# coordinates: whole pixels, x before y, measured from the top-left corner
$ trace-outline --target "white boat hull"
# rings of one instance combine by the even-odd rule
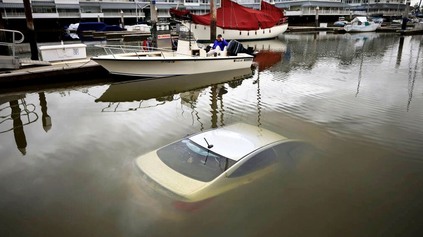
[[[219,27],[216,27],[216,34],[220,34],[227,40],[236,40],[241,41],[270,39],[275,38],[279,35],[285,33],[288,27],[288,23],[283,23],[285,24],[277,25],[271,28],[255,30],[241,30],[227,29],[223,29]],[[210,26],[205,25],[195,24],[184,22],[183,24],[187,27],[191,29],[195,38],[199,41],[210,41]]]
[[[105,55],[92,58],[92,59],[106,69],[111,74],[128,76],[147,77],[160,77],[206,73],[221,71],[243,69],[252,67],[253,56],[241,53],[236,56],[214,57],[213,56],[207,57],[145,57],[141,58],[135,57],[119,57],[119,55]]]
[[[372,24],[365,26],[367,25],[346,25],[344,28],[346,32],[372,32],[376,31],[376,29],[380,27],[380,25],[375,23],[372,23]]]

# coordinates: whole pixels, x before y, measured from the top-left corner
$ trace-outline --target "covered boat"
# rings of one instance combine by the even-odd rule
[[[262,0],[260,10],[257,10],[245,7],[230,0],[221,0],[221,6],[216,11],[217,16],[216,19],[216,34],[221,34],[225,39],[246,40],[257,40],[274,38],[286,31],[288,27],[287,19],[282,10]],[[173,17],[181,19],[191,19],[182,21],[184,25],[190,28],[197,40],[202,41],[206,41],[210,40],[210,30],[211,14],[196,15],[187,10],[170,9],[170,12]]]
[[[375,30],[381,26],[381,24],[380,23],[376,23],[372,21],[368,21],[367,17],[356,17],[350,23],[343,27],[346,32],[370,32],[377,31]]]

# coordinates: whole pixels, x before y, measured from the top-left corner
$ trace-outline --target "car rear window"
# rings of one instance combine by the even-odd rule
[[[193,179],[205,182],[208,182],[214,179],[234,164],[237,162],[219,155],[208,150],[187,139],[182,140],[157,150],[157,154],[161,161],[171,168],[180,173]]]

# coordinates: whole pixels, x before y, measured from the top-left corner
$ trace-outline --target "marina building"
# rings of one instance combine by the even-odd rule
[[[142,20],[149,16],[150,0],[31,0],[33,16],[34,19],[89,19],[93,20],[116,19],[127,19]],[[373,14],[388,16],[401,16],[405,7],[406,0],[327,0],[323,1],[319,0],[308,1],[300,0],[270,0],[270,2],[281,8],[285,9],[287,16],[294,16],[315,15],[317,9],[320,16],[329,15],[348,15],[352,14],[356,15]],[[169,9],[178,6],[182,6],[196,13],[204,13],[208,12],[209,6],[209,0],[155,0],[156,4],[159,20],[166,20],[170,18]],[[0,8],[3,19],[25,19],[23,0],[0,0]],[[236,2],[249,7],[258,8],[261,0],[237,0]]]
[[[31,0],[32,13],[36,29],[38,33],[57,31],[70,24],[85,21],[99,21],[115,25],[120,24],[131,25],[140,22],[147,22],[150,18],[150,0]],[[313,23],[316,15],[318,14],[322,22],[334,22],[341,16],[364,15],[377,14],[386,17],[390,17],[401,16],[404,12],[406,0],[314,0],[310,1],[298,0],[269,0],[269,2],[284,10],[289,19],[290,24]],[[155,0],[159,22],[166,22],[170,19],[169,8],[182,7],[191,11],[196,14],[207,13],[209,10],[209,0]],[[0,13],[6,27],[19,30],[24,30],[26,26],[23,0],[0,0]],[[260,0],[237,0],[238,4],[253,8],[259,8],[260,4]],[[221,2],[217,0],[217,6]]]

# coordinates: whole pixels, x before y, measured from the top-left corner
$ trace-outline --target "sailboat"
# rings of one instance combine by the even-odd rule
[[[257,10],[245,7],[230,0],[221,0],[221,4],[220,8],[216,9],[216,13],[217,17],[216,22],[216,34],[221,34],[226,40],[255,40],[272,39],[283,33],[287,30],[288,26],[287,18],[282,10],[267,2],[261,0],[261,5],[260,10]],[[176,19],[183,19],[182,24],[189,28],[198,41],[210,41],[210,25],[211,13],[200,15],[193,14],[188,10],[179,10],[172,8],[169,13]]]

